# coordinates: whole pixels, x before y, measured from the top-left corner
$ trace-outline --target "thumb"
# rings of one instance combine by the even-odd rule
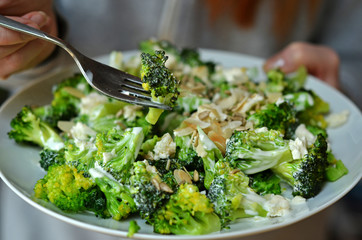
[[[28,20],[30,20],[27,24],[39,29],[46,25],[49,22],[50,18],[42,11],[36,11],[25,14],[21,17]]]

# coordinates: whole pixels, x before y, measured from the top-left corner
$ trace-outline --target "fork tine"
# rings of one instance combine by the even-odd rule
[[[123,80],[125,80],[132,83],[140,85],[142,85],[143,82],[142,81],[139,77],[135,76],[123,71],[118,71],[121,73]]]
[[[141,86],[143,85],[132,84],[135,82],[130,82],[132,83],[126,83],[121,86],[124,87],[131,89],[129,90],[133,90],[145,93],[149,93],[150,92],[146,90]],[[127,78],[126,80],[128,80]]]
[[[134,89],[128,86],[124,85],[119,89],[119,92],[125,95],[135,96],[136,97],[144,99],[150,101],[152,101],[152,99],[150,95],[149,96],[149,92],[145,91],[137,91],[137,89]]]
[[[126,80],[133,83],[137,84],[142,85],[142,83],[143,83],[141,79],[135,76],[131,75],[127,73],[125,73],[124,78]]]
[[[125,72],[121,72],[122,76],[122,81],[119,81],[119,84],[123,87],[124,87],[135,90],[141,92],[145,93],[149,93],[149,91],[145,90],[142,86],[143,83],[141,79],[133,75],[129,74]]]

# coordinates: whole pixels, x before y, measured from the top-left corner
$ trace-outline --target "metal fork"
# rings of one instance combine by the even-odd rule
[[[150,107],[171,110],[169,106],[155,102],[153,102],[149,92],[143,89],[141,79],[135,76],[98,62],[83,55],[69,44],[61,39],[50,35],[42,31],[0,15],[0,26],[31,35],[50,42],[59,46],[68,52],[72,57],[88,82],[93,88],[110,97],[119,100],[130,103]]]

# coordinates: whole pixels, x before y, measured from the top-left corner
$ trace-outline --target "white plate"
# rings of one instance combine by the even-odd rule
[[[109,219],[100,219],[91,214],[68,214],[61,211],[49,204],[45,207],[32,200],[33,188],[37,180],[43,177],[45,173],[38,164],[40,148],[19,145],[8,139],[7,134],[10,129],[10,121],[24,105],[41,104],[48,104],[52,98],[51,91],[53,84],[71,75],[75,70],[74,66],[36,80],[5,102],[0,109],[0,175],[4,182],[20,197],[34,207],[56,218],[79,227],[103,233],[121,237],[126,237],[130,220],[119,222]],[[309,77],[306,88],[315,90],[323,99],[330,103],[332,112],[337,113],[347,109],[351,112],[348,122],[340,128],[328,130],[331,146],[337,158],[342,159],[349,170],[349,174],[345,176],[336,182],[326,184],[319,195],[307,201],[308,210],[289,218],[275,218],[270,221],[262,221],[255,223],[248,221],[242,221],[232,224],[229,229],[220,232],[202,236],[166,236],[153,233],[152,228],[139,219],[138,223],[141,227],[141,231],[133,236],[138,239],[225,239],[239,237],[263,232],[283,227],[304,219],[326,208],[341,198],[356,185],[361,178],[362,174],[362,116],[358,108],[342,94],[313,77]],[[261,59],[234,53],[210,50],[201,50],[202,58],[206,60],[213,60],[227,67],[243,66],[248,67],[260,67],[263,61]],[[136,53],[132,51],[124,54],[126,58]],[[107,57],[101,57],[100,61],[107,61]]]

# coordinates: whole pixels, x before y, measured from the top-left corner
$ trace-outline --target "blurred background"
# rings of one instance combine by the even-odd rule
[[[54,0],[54,7],[57,11],[61,36],[82,52],[91,57],[107,54],[114,50],[123,51],[137,49],[139,41],[154,37],[168,40],[181,47],[208,48],[229,51],[267,58],[276,53],[292,42],[301,41],[328,46],[336,51],[340,57],[340,79],[343,92],[361,109],[362,105],[360,76],[362,76],[362,43],[362,0],[329,0],[285,1],[242,0],[238,1],[198,0],[101,0]],[[84,230],[59,221],[37,210],[18,197],[1,181],[0,186],[0,240],[29,239],[39,240],[48,239],[120,239]],[[314,216],[285,228],[249,237],[243,239],[312,239],[349,240],[362,239],[362,186],[361,181],[354,189],[334,205]],[[58,67],[71,62],[64,54],[58,54],[34,69],[14,75],[7,80],[0,82],[0,102],[2,103],[31,81]]]

